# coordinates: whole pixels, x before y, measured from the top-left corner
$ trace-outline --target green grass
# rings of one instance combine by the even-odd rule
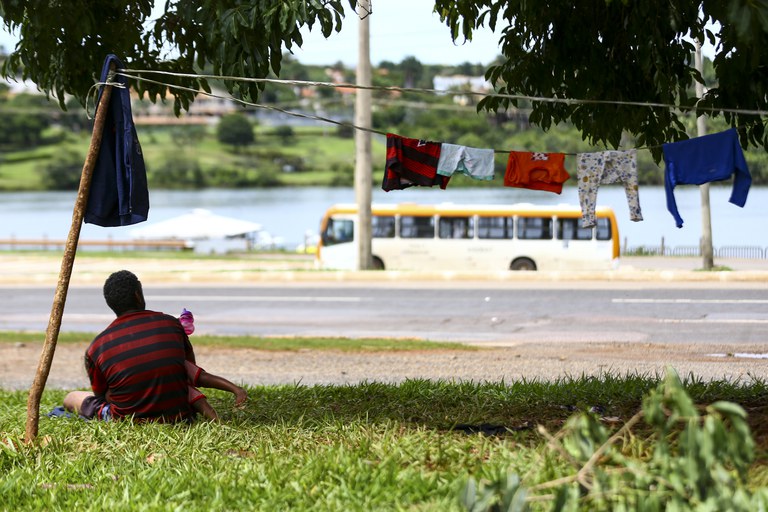
[[[24,343],[43,342],[45,339],[45,332],[13,331],[0,331],[0,343]],[[78,343],[89,342],[96,336],[92,333],[72,332],[60,332],[57,339],[57,343]]]
[[[458,343],[424,341],[415,339],[373,338],[352,339],[348,338],[281,337],[230,336],[195,334],[192,341],[195,346],[211,346],[231,348],[246,348],[275,351],[293,351],[310,349],[315,350],[353,351],[361,352],[372,351],[474,350],[479,349]],[[0,343],[26,343],[41,342],[45,340],[45,332],[0,331]],[[71,332],[60,332],[56,343],[87,343],[94,339],[97,333]]]
[[[730,267],[725,265],[714,265],[711,269],[707,269],[703,268],[695,269],[695,271],[706,272],[715,272],[732,271],[734,270]]]
[[[213,391],[208,396],[223,418],[222,425],[199,422],[193,426],[87,422],[75,419],[41,417],[38,445],[22,444],[27,393],[0,391],[0,493],[3,510],[31,510],[382,510],[461,511],[458,494],[469,477],[489,481],[510,470],[522,476],[527,485],[550,481],[569,471],[567,465],[554,460],[551,445],[531,427],[539,423],[554,434],[574,411],[598,404],[606,408],[604,414],[625,421],[638,410],[643,396],[660,382],[658,377],[639,375],[562,379],[556,382],[457,383],[414,380],[394,385],[373,382],[340,386],[266,386],[249,388],[250,400],[244,410],[231,409],[231,396]],[[723,382],[708,383],[689,379],[684,383],[697,404],[719,399],[738,401],[748,407],[765,402],[767,387],[762,381],[739,386]],[[519,429],[504,435],[486,436],[452,428],[459,424],[478,425],[485,423]],[[46,391],[40,408],[44,413],[62,401],[64,391]],[[749,472],[752,487],[767,483],[761,458]],[[624,444],[624,451],[638,458],[644,454],[631,452],[645,446],[630,435]]]
[[[42,146],[34,149],[9,152],[0,160],[0,190],[33,190],[42,188],[41,174],[37,171],[47,162],[55,158],[57,146]]]

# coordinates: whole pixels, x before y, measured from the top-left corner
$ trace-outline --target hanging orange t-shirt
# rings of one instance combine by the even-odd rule
[[[512,151],[509,155],[506,171],[504,177],[504,186],[548,191],[560,194],[562,190],[562,184],[571,177],[564,167],[565,154],[559,153],[521,152]]]

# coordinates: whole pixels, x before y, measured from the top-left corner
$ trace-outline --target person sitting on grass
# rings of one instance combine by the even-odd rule
[[[178,319],[164,313],[147,310],[140,280],[126,269],[111,274],[105,282],[103,290],[106,303],[118,317],[92,341],[85,354],[85,364],[93,392],[75,391],[68,393],[64,401],[65,408],[86,418],[106,420],[124,418],[165,422],[191,421],[196,411],[213,420],[217,420],[218,416],[205,397],[193,386],[210,387],[231,392],[236,396],[236,405],[241,406],[247,398],[246,390],[221,377],[210,374],[196,366],[190,341]]]

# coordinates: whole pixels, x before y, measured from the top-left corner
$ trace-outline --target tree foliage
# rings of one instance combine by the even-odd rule
[[[591,143],[618,147],[625,132],[636,136],[637,144],[655,146],[655,156],[660,157],[660,143],[688,138],[681,118],[682,112],[698,107],[714,109],[695,112],[716,117],[722,114],[730,125],[738,127],[743,144],[768,147],[768,136],[760,116],[725,112],[721,109],[767,109],[768,99],[768,3],[745,0],[657,0],[638,2],[623,0],[552,0],[544,3],[506,0],[435,0],[435,10],[450,29],[454,41],[471,38],[476,31],[490,28],[501,33],[500,44],[503,61],[487,69],[486,76],[501,94],[607,102],[586,104],[537,101],[532,102],[531,122],[547,130],[556,123],[571,121]],[[692,60],[695,39],[705,40],[718,45],[714,64],[717,86],[710,89],[699,103],[692,93],[693,81],[703,81]],[[494,111],[518,105],[517,99],[490,97],[481,101],[477,108]],[[640,102],[678,105],[680,109],[640,107],[620,104],[615,102]]]
[[[217,139],[223,144],[233,145],[237,151],[240,148],[253,144],[255,140],[253,125],[244,114],[235,113],[222,116],[217,127]]]
[[[768,148],[768,134],[759,115],[724,111],[728,109],[768,110],[768,2],[749,0],[582,0],[549,0],[541,2],[510,0],[435,0],[434,9],[450,30],[445,41],[471,39],[475,31],[493,29],[500,33],[500,57],[485,73],[501,94],[593,101],[589,103],[532,102],[531,122],[546,130],[559,123],[571,122],[590,143],[618,147],[626,133],[633,136],[638,146],[650,145],[658,159],[661,143],[687,138],[683,117],[690,111],[714,117],[722,116],[729,125],[738,127],[742,143]],[[149,22],[153,0],[96,0],[73,2],[42,0],[2,0],[0,13],[7,28],[19,29],[21,40],[1,68],[5,77],[20,74],[63,101],[66,92],[83,103],[107,52],[119,55],[130,69],[150,69],[189,73],[208,67],[214,74],[244,77],[266,77],[271,71],[280,76],[283,50],[302,45],[301,27],[318,27],[326,37],[341,29],[346,7],[352,11],[358,2],[349,0],[166,0],[163,16]],[[135,84],[140,95],[155,100],[172,96],[176,112],[187,109],[199,90],[209,88],[205,79],[165,77],[163,81],[190,88],[184,91],[142,81]],[[699,102],[693,94],[693,83],[703,80],[692,61],[693,38],[718,44],[713,69],[716,82]],[[225,81],[230,93],[255,102],[264,86],[242,81]],[[483,99],[477,108],[495,112],[517,106],[518,99],[494,96]],[[655,103],[678,106],[674,108],[626,105],[617,102]]]
[[[20,75],[33,81],[44,91],[57,97],[63,109],[65,94],[74,95],[83,105],[107,54],[114,53],[130,68],[191,73],[211,63],[214,74],[249,77],[266,77],[271,69],[280,75],[283,47],[289,50],[303,44],[301,27],[319,28],[325,37],[340,29],[344,12],[342,0],[252,0],[166,0],[164,14],[153,22],[148,22],[154,0],[96,0],[73,2],[42,0],[1,0],[0,14],[6,27],[19,30],[20,40],[3,65],[2,72],[7,78]],[[172,96],[176,113],[186,110],[200,88],[209,90],[205,80],[165,77],[163,81],[193,90],[169,89],[163,85],[140,81],[134,85],[141,96],[147,95],[151,101]],[[258,83],[225,82],[229,92],[248,100],[256,100],[263,86]],[[348,5],[353,8],[357,2],[349,0]]]
[[[66,149],[60,153],[57,159],[44,166],[41,170],[42,181],[44,186],[50,190],[76,190],[78,189],[82,171],[84,158],[80,153],[73,149]]]
[[[26,94],[19,94],[7,100],[0,100],[0,145],[6,148],[34,147],[42,143],[44,130],[50,126],[50,116],[47,115],[45,101],[42,97]]]

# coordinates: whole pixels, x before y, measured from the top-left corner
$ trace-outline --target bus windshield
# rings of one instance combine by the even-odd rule
[[[332,246],[337,244],[348,243],[354,241],[354,222],[350,219],[338,219],[330,218],[327,223],[325,228],[322,233],[321,239],[324,246]]]

